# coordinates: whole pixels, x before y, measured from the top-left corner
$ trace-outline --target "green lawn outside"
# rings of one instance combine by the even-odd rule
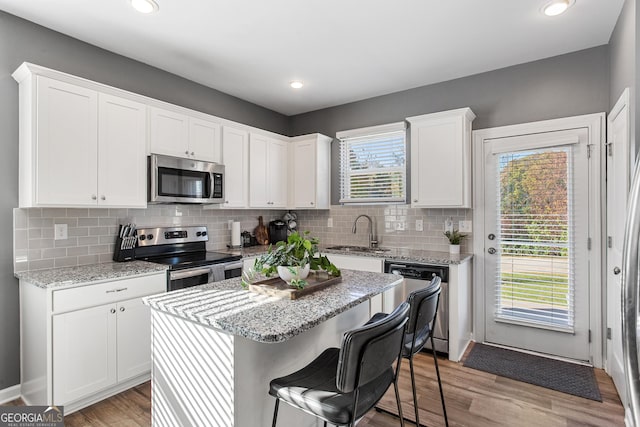
[[[534,303],[549,303],[554,305],[554,308],[564,308],[568,309],[568,276],[555,274],[553,276],[542,273],[538,274],[514,273],[502,273],[501,294],[502,298],[525,302],[529,304]],[[528,295],[525,297],[519,294],[525,291]],[[553,283],[553,291],[549,288]]]

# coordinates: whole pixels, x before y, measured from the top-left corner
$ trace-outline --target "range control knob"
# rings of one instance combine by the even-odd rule
[[[206,231],[202,231],[201,233],[201,237],[202,235],[203,237],[207,235],[207,232]]]
[[[154,237],[154,235],[152,234],[148,234],[147,237],[148,240],[152,240]]]
[[[199,237],[202,235],[202,232],[198,231],[197,233],[196,231],[196,236]]]
[[[146,235],[141,235],[139,238],[139,240],[144,240],[146,239]]]

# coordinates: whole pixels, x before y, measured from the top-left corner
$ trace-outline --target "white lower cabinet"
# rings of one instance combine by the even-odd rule
[[[64,405],[104,389],[115,384],[117,380],[116,363],[116,323],[115,305],[90,308],[53,316],[53,351],[54,403]]]
[[[70,413],[143,382],[149,380],[151,367],[151,342],[150,309],[141,302],[143,296],[161,293],[166,290],[166,272],[160,272],[150,275],[103,282],[62,289],[41,288],[24,280],[20,281],[21,340],[21,393],[26,405],[65,405],[65,412]]]

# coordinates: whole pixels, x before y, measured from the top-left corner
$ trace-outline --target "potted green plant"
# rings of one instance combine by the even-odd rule
[[[244,287],[253,281],[256,271],[269,277],[275,273],[291,286],[302,290],[307,283],[306,279],[310,270],[323,270],[329,275],[336,277],[340,276],[340,270],[325,256],[319,254],[317,238],[308,237],[308,231],[301,234],[293,231],[288,237],[286,242],[282,241],[270,246],[267,253],[260,256],[256,259],[252,270],[243,273],[242,282]]]
[[[451,231],[445,231],[444,234],[450,242],[449,249],[450,254],[460,254],[460,244],[463,239],[468,236],[465,234],[461,234],[456,228]]]

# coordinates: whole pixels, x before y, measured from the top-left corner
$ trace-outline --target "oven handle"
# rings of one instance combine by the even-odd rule
[[[170,280],[178,280],[196,276],[204,274],[211,276],[212,274],[212,268],[199,268],[197,269],[190,269],[190,270],[170,272],[169,277]]]
[[[243,263],[242,261],[238,261],[236,262],[232,262],[224,264],[224,268],[226,272],[227,271],[235,269],[242,269],[243,267]]]

